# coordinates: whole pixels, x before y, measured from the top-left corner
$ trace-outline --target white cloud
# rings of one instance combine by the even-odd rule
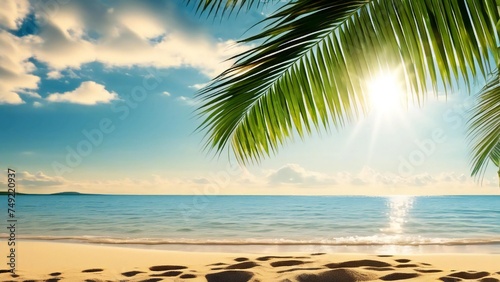
[[[118,99],[118,95],[114,92],[108,92],[103,85],[96,83],[92,81],[86,81],[81,83],[81,84],[77,89],[63,93],[58,93],[50,94],[46,99],[51,102],[63,102],[86,105],[94,105],[100,103],[109,103],[110,101]]]
[[[426,173],[412,179],[403,179],[394,174],[378,172],[370,168],[365,168],[358,173],[352,174],[345,172],[328,174],[307,170],[296,164],[288,164],[278,169],[271,171],[264,177],[259,173],[253,174],[244,168],[236,166],[212,173],[191,176],[186,178],[157,175],[151,175],[145,178],[130,176],[122,178],[102,180],[74,181],[67,178],[51,176],[43,172],[32,173],[24,171],[19,173],[20,183],[27,193],[50,193],[68,191],[77,191],[87,193],[124,193],[133,194],[140,190],[150,194],[181,194],[204,195],[233,194],[286,194],[309,195],[318,194],[329,195],[429,195],[452,194],[498,194],[498,181],[496,177],[486,180],[489,184],[481,186],[475,184],[468,179],[460,183],[462,176],[451,172],[433,176]],[[379,183],[381,175],[390,179],[391,183],[383,184]],[[31,151],[21,152],[26,157],[33,155]],[[451,178],[443,180],[444,175],[455,175]],[[426,182],[426,185],[415,185]]]
[[[28,14],[29,10],[29,0],[2,0],[2,7],[0,10],[0,27],[2,27],[13,30],[18,29],[26,15]]]
[[[267,175],[267,179],[270,184],[305,184],[309,185],[326,184],[335,184],[336,182],[333,178],[321,173],[307,170],[297,164],[288,164],[276,170],[271,172]]]
[[[217,40],[204,35],[202,31],[181,17],[169,3],[165,9],[158,9],[144,2],[118,2],[111,10],[99,1],[88,1],[71,1],[58,6],[57,9],[44,9],[42,2],[31,2],[39,25],[39,32],[35,35],[17,37],[4,30],[0,30],[0,84],[0,104],[22,104],[25,100],[19,95],[21,90],[37,90],[40,78],[32,74],[36,66],[28,60],[34,58],[48,66],[47,79],[59,79],[67,75],[72,78],[78,77],[73,71],[88,63],[99,62],[109,68],[116,67],[130,67],[177,68],[182,67],[193,68],[210,77],[217,75],[232,64],[226,59],[248,48],[237,44],[232,40]],[[25,0],[19,1],[9,0],[4,2],[0,14],[0,26],[12,29],[16,28],[29,11],[29,2]],[[195,84],[193,88],[200,88],[204,84]],[[190,100],[184,100],[189,104],[195,104]]]
[[[208,83],[202,83],[198,84],[191,85],[188,87],[194,89],[199,90],[208,85]]]
[[[44,186],[56,186],[65,184],[68,181],[66,181],[61,177],[55,177],[49,176],[40,171],[34,174],[29,173],[31,172],[25,171],[23,171],[18,173],[19,181],[23,186],[33,186],[37,187]]]
[[[62,76],[61,72],[56,70],[54,70],[47,73],[47,79],[53,80],[60,79]]]
[[[38,108],[43,106],[43,104],[39,103],[41,102],[36,101],[33,103],[33,107]]]
[[[177,98],[177,100],[189,106],[196,106],[198,103],[199,102],[191,98],[185,96],[181,96]]]
[[[300,189],[314,189],[314,193],[335,194],[378,195],[395,194],[421,194],[425,195],[440,194],[469,194],[496,193],[490,187],[498,187],[498,179],[486,179],[482,187],[477,185],[472,179],[464,174],[459,174],[452,172],[447,172],[439,174],[422,173],[408,177],[402,177],[396,174],[388,172],[380,172],[369,167],[365,167],[357,173],[339,172],[329,174],[306,169],[296,164],[288,164],[276,170],[271,170],[265,173],[265,181],[272,186],[274,191],[292,191],[299,194],[308,192],[301,192]],[[274,190],[278,188],[282,190]]]
[[[20,90],[19,93],[20,94],[28,96],[34,98],[40,99],[42,98],[37,92],[26,90]]]
[[[35,67],[32,63],[27,60],[31,57],[31,52],[27,46],[30,39],[27,37],[19,38],[11,34],[6,31],[0,30],[0,81],[3,81],[0,85],[0,104],[22,104],[24,102],[18,93],[24,91],[24,94],[31,93],[26,90],[36,90],[38,87],[39,77],[31,74]]]
[[[54,70],[60,70],[66,68],[78,68],[84,64],[97,61],[111,67],[149,66],[158,68],[189,67],[197,69],[208,76],[213,77],[229,66],[231,62],[225,62],[226,59],[247,48],[237,46],[235,41],[229,40],[220,42],[202,35],[197,30],[189,30],[182,26],[181,20],[173,14],[174,9],[158,12],[144,4],[136,3],[118,4],[110,14],[101,3],[93,1],[79,2],[75,1],[60,7],[56,17],[41,13],[36,16],[43,19],[45,23],[36,39],[32,43],[32,50],[37,59],[46,63]]]
[[[162,94],[168,97],[172,96],[170,95],[172,94],[167,91],[163,91]]]

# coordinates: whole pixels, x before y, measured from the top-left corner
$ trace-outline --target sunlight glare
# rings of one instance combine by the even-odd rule
[[[399,234],[404,233],[404,225],[407,221],[409,212],[412,210],[414,198],[410,196],[394,196],[389,198],[387,204],[389,208],[388,218],[389,220],[389,224],[388,228],[381,229],[381,231],[391,234]]]
[[[396,75],[393,74],[383,73],[368,83],[369,91],[370,98],[372,106],[375,111],[379,111],[385,114],[397,111],[401,108],[402,103],[401,102],[402,93],[401,86],[397,79]]]

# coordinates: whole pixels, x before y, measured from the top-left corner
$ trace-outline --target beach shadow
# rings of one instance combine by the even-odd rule
[[[197,277],[196,275],[192,274],[184,274],[180,276],[180,278],[185,279],[192,279]]]
[[[175,277],[180,275],[181,273],[182,275],[182,271],[167,271],[162,273],[156,274],[152,274],[149,276],[154,277]]]
[[[397,273],[392,273],[379,278],[380,280],[387,281],[392,281],[409,279],[414,278],[420,276],[420,274],[416,273],[403,273],[395,272]]]
[[[434,273],[443,272],[443,270],[435,269],[413,269],[416,271],[422,273]]]
[[[207,282],[248,282],[252,278],[254,274],[251,272],[243,271],[229,270],[231,271],[226,271],[222,272],[209,274],[205,275]]]
[[[159,265],[157,266],[153,266],[149,268],[149,270],[154,271],[164,271],[177,270],[184,269],[188,268],[186,266],[172,265]]]
[[[228,266],[226,269],[249,269],[260,265],[252,261],[246,261],[248,262],[244,262]]]
[[[469,279],[467,280],[474,279],[478,279],[483,278],[490,275],[490,273],[488,272],[483,271],[481,272],[468,272],[462,271],[460,272],[456,272],[448,275],[448,276],[453,277],[464,279]]]
[[[379,261],[375,260],[370,260],[366,259],[368,260],[361,260],[349,261],[338,263],[332,263],[325,265],[327,267],[332,269],[339,268],[347,268],[368,267],[391,267],[392,265],[386,262]]]
[[[376,275],[369,273],[365,273],[349,269],[336,269],[332,270],[317,274],[312,274],[306,273],[298,275],[296,278],[298,282],[323,282],[330,281],[349,282],[368,281],[376,279],[377,277]]]
[[[129,272],[124,272],[120,274],[127,277],[132,277],[136,275],[141,273],[145,273],[146,272],[138,271],[127,271]]]
[[[97,268],[94,268],[90,269],[82,270],[82,273],[87,273],[102,272],[103,270],[104,269]]]
[[[271,266],[273,267],[277,267],[292,266],[305,264],[305,262],[304,261],[296,260],[286,260],[284,261],[278,261],[270,263]]]
[[[264,257],[260,257],[255,260],[262,261],[267,261],[273,259],[290,259],[294,257],[291,256],[262,256]]]

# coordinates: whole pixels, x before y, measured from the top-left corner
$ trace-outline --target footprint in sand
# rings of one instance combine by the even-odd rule
[[[157,266],[153,266],[149,268],[149,270],[154,271],[164,271],[177,270],[184,269],[188,268],[186,266],[172,265],[159,265]]]
[[[161,278],[149,278],[151,279],[147,279],[139,281],[140,282],[156,282],[164,280]]]
[[[490,273],[488,272],[483,271],[481,272],[468,272],[463,271],[459,272],[456,272],[448,275],[448,276],[453,277],[465,279],[478,279],[483,278],[490,275]]]
[[[246,261],[248,262],[244,262],[228,266],[226,269],[249,269],[260,265],[252,261]]]
[[[182,271],[167,271],[162,273],[156,274],[152,274],[149,276],[154,277],[175,277],[180,275],[181,273],[182,275]]]
[[[298,282],[312,282],[333,281],[352,282],[365,281],[369,281],[373,280],[377,278],[377,276],[371,273],[365,273],[349,269],[335,269],[331,270],[317,274],[312,274],[306,273],[298,275],[296,278]]]
[[[416,264],[412,264],[405,263],[401,264],[395,266],[398,268],[405,268],[418,267],[418,265]]]
[[[55,276],[59,276],[63,273],[59,272],[52,272],[54,273],[50,273],[49,275],[55,277]]]
[[[127,271],[129,272],[124,272],[120,274],[127,277],[132,277],[136,275],[141,273],[145,273],[146,272],[138,271]]]
[[[368,267],[391,267],[392,265],[388,263],[380,261],[374,260],[356,260],[354,261],[349,261],[338,263],[332,263],[325,265],[327,267],[332,269],[339,268],[347,268]]]
[[[438,279],[444,282],[456,282],[461,281],[463,280],[459,278],[444,276],[446,277],[441,277]]]
[[[411,261],[410,259],[397,259],[394,261],[401,263],[407,263]]]
[[[223,266],[228,264],[224,263],[220,262],[221,263],[215,263],[207,265],[208,266]]]
[[[413,269],[416,271],[422,273],[434,273],[443,272],[443,270],[435,269]]]
[[[239,282],[248,282],[253,277],[253,273],[251,272],[243,271],[229,270],[231,271],[226,271],[222,272],[209,274],[205,275],[207,282],[220,282],[224,281]]]
[[[492,277],[488,277],[484,278],[478,281],[483,282],[499,282],[500,280]]]
[[[304,261],[296,260],[287,260],[283,261],[278,261],[270,263],[272,267],[277,267],[290,266],[301,265],[305,263]]]
[[[366,267],[362,269],[377,271],[392,271],[395,269],[391,267]]]
[[[315,270],[319,270],[324,268],[290,268],[292,269],[288,269],[277,271],[277,273],[284,273],[298,271],[302,271]]]
[[[418,273],[404,273],[394,272],[396,273],[392,273],[379,278],[380,280],[387,281],[392,281],[408,279],[414,278],[420,276]]]
[[[90,269],[82,270],[82,273],[87,273],[102,272],[103,270],[104,269],[97,268],[94,268]]]
[[[185,279],[189,279],[196,278],[197,276],[193,274],[184,274],[180,276],[180,278]]]
[[[255,260],[262,261],[267,261],[273,259],[290,259],[294,257],[291,256],[263,256],[265,257],[260,257]]]

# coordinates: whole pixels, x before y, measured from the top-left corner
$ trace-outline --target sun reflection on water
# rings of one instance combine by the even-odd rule
[[[380,230],[384,232],[390,234],[400,234],[404,233],[404,226],[407,221],[409,211],[413,208],[414,197],[408,196],[395,196],[388,198],[387,204],[390,210],[388,211],[389,226]]]

